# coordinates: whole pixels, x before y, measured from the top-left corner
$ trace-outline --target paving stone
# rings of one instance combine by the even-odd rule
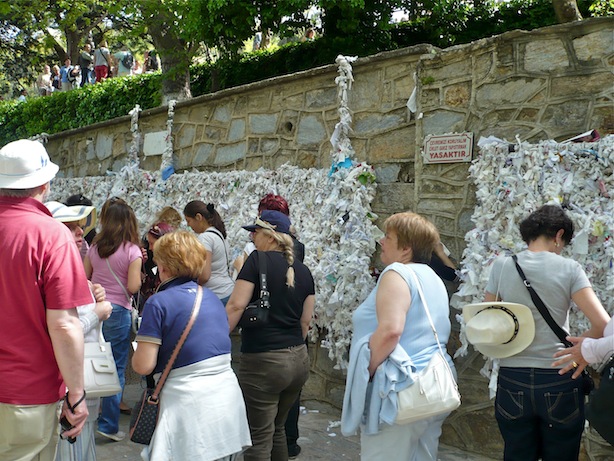
[[[360,460],[360,441],[359,436],[345,437],[341,434],[339,425],[340,415],[338,411],[326,405],[308,401],[302,409],[302,413],[299,419],[299,430],[300,436],[298,443],[302,449],[301,453],[297,459],[301,461],[317,461]],[[122,442],[113,442],[96,434],[97,454],[97,461],[141,461],[140,453],[143,446],[129,441],[127,436]],[[493,459],[447,446],[441,444],[438,457],[439,461],[494,461]],[[140,384],[131,384],[126,386],[124,396],[126,402],[131,405],[138,399],[142,391]],[[130,416],[120,415],[120,430],[128,433]],[[244,457],[240,456],[238,461],[242,461]]]

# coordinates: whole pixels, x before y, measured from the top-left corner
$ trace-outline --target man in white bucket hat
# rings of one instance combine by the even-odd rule
[[[66,226],[52,218],[51,214],[42,202],[59,167],[51,162],[43,145],[37,141],[19,140],[6,145],[0,151],[0,258],[3,268],[0,272],[0,374],[2,381],[0,388],[0,460],[21,459],[53,460],[57,443],[58,403],[63,399],[61,414],[67,426],[74,426],[64,432],[64,437],[76,437],[81,431],[88,413],[84,398],[83,369],[83,334],[76,308],[93,302],[80,257],[72,236]],[[65,395],[67,386],[71,392]]]

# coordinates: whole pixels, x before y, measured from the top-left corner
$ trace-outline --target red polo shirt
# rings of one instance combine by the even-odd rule
[[[47,327],[46,309],[68,309],[91,303],[93,299],[88,286],[81,259],[73,238],[66,226],[54,220],[45,206],[40,202],[31,198],[0,197],[0,402],[11,404],[38,405],[56,402],[66,391],[57,365]]]

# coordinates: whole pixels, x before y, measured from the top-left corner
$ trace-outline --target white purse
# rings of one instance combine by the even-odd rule
[[[408,267],[416,285],[438,345],[439,351],[434,354],[426,367],[421,371],[413,384],[397,393],[397,403],[398,411],[395,424],[406,424],[441,414],[448,413],[459,407],[461,402],[459,391],[451,369],[446,359],[433,322],[420,284],[413,270]]]
[[[105,397],[115,395],[122,391],[110,343],[105,341],[101,331],[99,337],[99,342],[84,343],[84,387],[88,398],[93,397]]]

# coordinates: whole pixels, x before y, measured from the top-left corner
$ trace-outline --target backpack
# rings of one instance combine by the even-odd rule
[[[151,50],[148,55],[147,62],[146,66],[147,70],[151,70],[155,71],[159,70],[159,67],[157,57],[157,53],[155,50]]]
[[[71,66],[67,70],[67,80],[71,83],[72,83],[76,82],[77,78],[80,74],[80,68]]]
[[[134,58],[130,52],[126,52],[123,57],[122,56],[121,62],[124,67],[131,70],[134,64]]]

